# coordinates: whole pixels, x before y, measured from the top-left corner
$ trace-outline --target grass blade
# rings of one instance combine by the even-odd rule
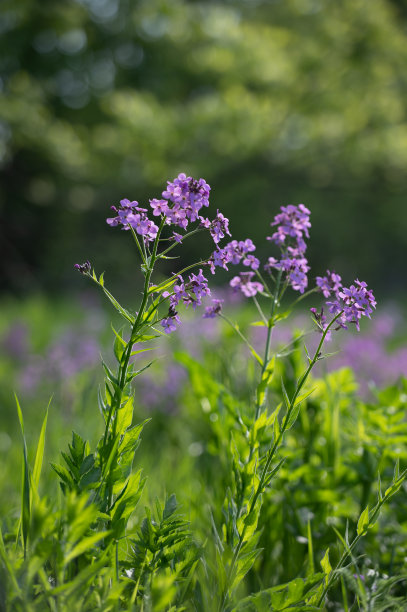
[[[50,398],[46,411],[43,423],[41,429],[35,457],[33,472],[33,476],[32,480],[34,489],[37,490],[38,488],[41,472],[43,460],[44,451],[45,443],[45,438],[49,408],[52,398]]]
[[[21,519],[24,548],[24,559],[26,558],[27,544],[30,521],[30,480],[26,441],[25,437],[23,416],[17,396],[15,395],[18,416],[23,439],[23,453],[24,459],[22,471],[22,488],[21,511]]]

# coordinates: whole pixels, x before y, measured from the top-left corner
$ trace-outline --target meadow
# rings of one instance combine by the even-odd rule
[[[0,326],[1,358],[0,454],[1,462],[0,610],[92,611],[103,610],[232,612],[274,610],[405,610],[407,598],[406,548],[407,386],[407,352],[403,345],[403,317],[394,307],[377,305],[372,291],[363,281],[343,278],[322,266],[311,274],[305,252],[312,249],[311,213],[303,204],[284,206],[266,224],[270,255],[264,262],[256,257],[256,247],[248,236],[232,236],[228,220],[209,203],[210,185],[181,174],[146,204],[123,199],[106,221],[126,241],[132,241],[140,267],[129,264],[129,278],[137,279],[130,305],[124,307],[109,290],[109,279],[98,272],[97,253],[87,262],[75,264],[85,287],[81,299],[49,302],[37,296],[23,303],[5,302]],[[178,260],[179,251],[205,233],[209,238],[198,261]]]

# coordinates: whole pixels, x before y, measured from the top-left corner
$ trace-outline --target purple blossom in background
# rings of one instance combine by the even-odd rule
[[[21,322],[16,322],[10,327],[1,343],[1,347],[7,356],[19,360],[24,360],[30,352],[29,331],[26,325]]]
[[[403,321],[398,311],[392,310],[388,306],[388,311],[375,317],[367,331],[363,331],[357,335],[347,334],[345,339],[341,340],[341,350],[325,363],[330,372],[343,367],[351,367],[359,384],[359,394],[365,399],[371,398],[371,385],[381,388],[394,383],[401,377],[407,377],[407,348],[403,347],[390,350],[388,346],[392,339],[397,328],[399,334],[403,324]]]
[[[263,286],[260,282],[252,281],[253,276],[255,275],[254,272],[241,272],[239,276],[235,276],[230,282],[230,286],[236,290],[240,290],[246,297],[253,297],[259,292],[263,292]]]
[[[138,379],[137,390],[137,394],[138,398],[149,411],[157,410],[169,414],[176,412],[178,403],[178,398],[183,388],[187,375],[184,368],[176,364],[170,364],[163,372],[159,373],[157,381],[157,374],[153,377],[146,373]]]
[[[22,362],[23,366],[20,376],[20,382],[22,389],[25,393],[34,393],[41,384],[59,384],[66,389],[74,377],[98,364],[100,356],[100,346],[97,340],[88,334],[69,329],[47,346],[43,356],[30,351]]]

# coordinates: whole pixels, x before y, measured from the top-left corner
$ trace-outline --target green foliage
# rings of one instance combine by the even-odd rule
[[[352,255],[341,255],[349,270],[354,259],[359,261],[362,275],[396,287],[401,276],[407,219],[404,211],[405,171],[407,156],[405,85],[406,77],[405,6],[395,0],[369,0],[345,0],[328,5],[322,0],[250,3],[240,0],[201,3],[184,0],[142,0],[136,3],[118,2],[102,10],[90,1],[65,3],[4,0],[1,7],[3,27],[0,46],[3,89],[0,104],[2,127],[0,138],[2,184],[6,192],[3,201],[4,243],[12,234],[20,260],[10,243],[2,272],[12,287],[37,289],[37,276],[31,274],[32,264],[48,274],[53,286],[62,288],[75,282],[70,269],[79,249],[84,256],[98,248],[106,269],[114,269],[124,282],[129,278],[122,265],[130,251],[113,239],[110,247],[93,222],[95,210],[137,190],[146,198],[152,187],[160,195],[162,177],[175,175],[180,168],[192,173],[197,169],[217,187],[225,214],[236,209],[236,232],[246,232],[248,201],[253,232],[270,210],[270,197],[287,202],[309,201],[328,217],[316,223],[315,263],[323,257],[335,261],[334,249],[347,239]],[[30,229],[37,237],[35,250],[25,236]]]
[[[278,272],[273,294],[267,290],[261,298],[269,300],[270,318],[265,316],[259,301],[254,301],[267,333],[261,358],[238,325],[221,315],[244,343],[244,380],[233,371],[232,351],[229,345],[224,366],[217,369],[213,351],[200,362],[179,351],[176,356],[189,373],[178,415],[164,418],[162,428],[152,423],[155,448],[149,449],[152,478],[146,490],[142,469],[133,463],[147,419],[137,407],[137,377],[152,364],[137,361],[149,347],[143,344],[164,334],[155,328],[162,320],[161,303],[169,298],[176,274],[159,284],[151,283],[155,266],[173,246],[159,250],[160,235],[166,223],[163,216],[155,238],[140,247],[144,288],[139,306],[132,314],[107,293],[103,279],[83,266],[82,272],[102,288],[125,325],[114,329],[113,363],[102,361],[105,378],[97,398],[103,429],[98,441],[89,441],[74,431],[60,463],[50,462],[60,482],[47,496],[40,489],[48,413],[47,409],[40,431],[32,470],[22,411],[17,400],[17,414],[23,440],[20,518],[5,516],[0,534],[0,608],[7,610],[105,610],[230,612],[265,610],[323,610],[329,607],[347,609],[398,604],[406,573],[404,553],[396,551],[396,543],[406,543],[407,526],[404,509],[407,468],[399,466],[406,453],[398,448],[406,442],[405,416],[406,382],[378,394],[372,408],[357,399],[352,372],[348,368],[317,377],[314,367],[325,358],[322,347],[341,312],[319,331],[312,353],[300,351],[303,334],[295,333],[293,341],[280,352],[272,343],[275,323],[290,313],[279,313],[287,285]],[[180,514],[176,496],[166,494],[164,504],[151,492],[164,489],[169,474],[189,517]],[[156,498],[155,504],[146,504],[143,516],[137,507],[143,493]],[[361,569],[378,580],[363,587]],[[171,303],[168,317],[176,317]],[[186,267],[183,273],[206,261]]]
[[[184,603],[191,597],[192,578],[201,554],[200,549],[194,541],[187,521],[176,512],[178,507],[175,495],[171,495],[165,502],[164,507],[156,499],[155,508],[155,517],[147,507],[146,515],[142,522],[136,538],[132,540],[131,547],[132,551],[127,566],[130,570],[135,584],[132,596],[133,601],[138,595],[144,601],[151,601],[149,605],[158,610],[165,609],[171,604]]]
[[[287,584],[264,590],[255,595],[241,600],[237,606],[233,608],[233,612],[258,612],[288,610],[293,610],[297,612],[316,611],[322,608],[308,604],[317,590],[323,575],[316,573],[310,579],[304,580],[299,578],[294,580]]]

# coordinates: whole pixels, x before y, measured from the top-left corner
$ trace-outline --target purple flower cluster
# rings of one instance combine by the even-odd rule
[[[263,292],[263,285],[259,282],[251,280],[255,274],[254,272],[242,272],[239,276],[235,276],[230,282],[230,286],[236,290],[240,290],[246,297],[253,297],[259,292]]]
[[[228,264],[231,263],[235,265],[239,264],[243,259],[243,265],[247,266],[254,270],[258,269],[260,262],[255,256],[250,254],[256,250],[256,248],[251,239],[247,239],[244,241],[233,240],[222,248],[219,248],[213,252],[209,260],[210,269],[213,274],[215,273],[215,267],[218,266],[228,270]]]
[[[224,301],[223,299],[213,299],[212,301],[212,305],[205,308],[205,311],[203,315],[202,314],[203,318],[214,318],[221,313],[222,309],[222,305]]]
[[[342,287],[341,278],[339,275],[334,272],[327,271],[326,277],[316,277],[316,284],[319,289],[323,294],[325,298],[330,297],[332,291],[336,295]]]
[[[225,237],[226,234],[230,236],[229,227],[229,220],[221,213],[217,209],[217,215],[213,221],[210,220],[201,216],[199,218],[201,222],[201,226],[209,229],[211,235],[216,245],[220,242],[221,239]]]
[[[306,245],[303,236],[309,238],[309,234],[308,230],[311,226],[309,219],[310,211],[302,203],[297,206],[291,205],[279,208],[282,212],[276,216],[270,226],[277,226],[277,230],[271,237],[266,238],[274,242],[279,246],[287,247],[287,239],[291,239],[295,242],[299,252],[305,253]]]
[[[271,256],[265,268],[269,273],[273,268],[279,269],[285,272],[289,282],[293,289],[303,293],[308,285],[308,280],[307,275],[309,268],[307,260],[304,256],[306,249],[306,245],[304,237],[309,238],[309,229],[311,225],[309,220],[310,212],[302,203],[297,206],[289,205],[280,209],[282,212],[277,215],[270,226],[277,226],[277,230],[272,236],[267,239],[273,242],[282,249],[282,257],[280,261]]]
[[[171,182],[167,181],[167,187],[162,193],[163,199],[154,199],[150,200],[150,205],[153,210],[153,216],[164,215],[168,224],[175,225],[185,230],[190,222],[198,221],[199,216],[199,212],[203,206],[209,207],[209,199],[210,187],[203,178],[196,180],[181,173]]]
[[[303,293],[308,285],[308,280],[307,273],[310,268],[307,260],[299,250],[298,248],[288,247],[286,253],[279,262],[273,257],[269,257],[268,262],[265,266],[265,269],[270,272],[272,268],[283,270],[287,275],[289,282],[293,289]]]
[[[371,290],[367,290],[367,284],[363,281],[355,280],[353,285],[348,288],[341,286],[341,277],[333,272],[328,271],[326,277],[317,277],[317,285],[325,297],[329,297],[333,294],[331,300],[327,302],[329,312],[335,316],[340,315],[337,320],[338,328],[342,328],[347,329],[347,323],[354,323],[359,332],[360,326],[359,322],[362,316],[370,317],[376,305],[376,301]]]
[[[147,209],[139,207],[137,200],[131,202],[127,199],[122,199],[119,207],[111,206],[112,210],[117,213],[116,217],[106,219],[108,224],[113,227],[118,225],[122,225],[124,230],[128,230],[130,226],[134,229],[136,233],[144,237],[148,241],[152,241],[156,238],[158,230],[157,225],[150,220],[147,215]]]
[[[91,270],[91,264],[88,260],[82,264],[75,264],[74,267],[77,270],[81,273],[84,274],[89,274]]]
[[[208,281],[200,269],[198,274],[193,274],[189,275],[189,279],[186,283],[180,274],[178,277],[178,282],[174,285],[172,293],[166,291],[162,294],[164,298],[168,297],[170,305],[169,309],[168,316],[161,321],[161,324],[164,329],[165,333],[170,333],[176,329],[176,324],[180,324],[180,320],[176,310],[177,305],[181,302],[187,306],[191,304],[194,309],[202,304],[202,297],[212,294],[208,286]]]

